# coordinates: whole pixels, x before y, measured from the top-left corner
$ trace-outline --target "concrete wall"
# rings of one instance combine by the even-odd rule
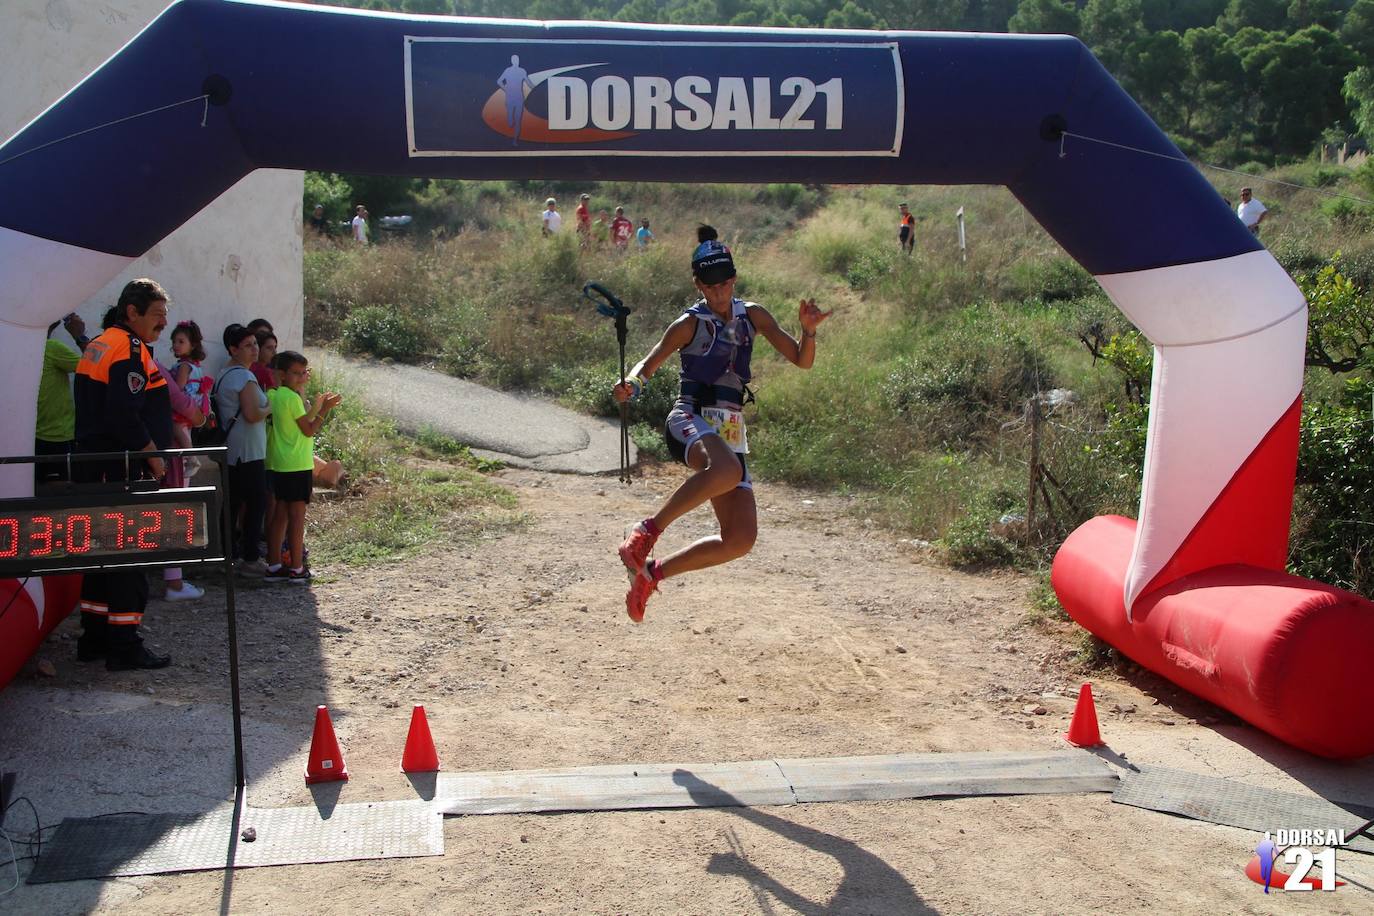
[[[89,334],[97,333],[99,318],[128,280],[146,275],[160,281],[172,296],[171,320],[195,319],[207,337],[208,367],[218,368],[226,356],[219,339],[225,325],[264,316],[274,324],[282,348],[300,348],[302,341],[302,174],[294,171],[262,170],[248,176],[144,256],[90,301],[70,304],[87,322]],[[166,0],[0,0],[0,137],[10,137],[121,48],[166,7]],[[159,356],[169,363],[170,343],[166,337],[155,346]],[[60,328],[54,336],[68,339]]]

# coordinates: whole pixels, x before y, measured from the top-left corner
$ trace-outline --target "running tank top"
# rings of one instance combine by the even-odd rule
[[[692,340],[679,351],[681,361],[679,402],[691,407],[718,406],[740,410],[744,399],[744,386],[751,380],[750,363],[755,330],[748,316],[746,301],[736,298],[732,302],[732,314],[729,321],[723,321],[711,311],[703,299],[684,312],[696,318],[696,329]]]

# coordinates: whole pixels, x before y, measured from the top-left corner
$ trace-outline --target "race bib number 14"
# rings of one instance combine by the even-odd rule
[[[748,453],[746,426],[741,411],[715,407],[706,407],[701,410],[701,415],[711,427],[726,443],[734,452],[742,454]]]

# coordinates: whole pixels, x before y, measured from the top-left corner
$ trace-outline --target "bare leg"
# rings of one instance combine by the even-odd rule
[[[337,487],[344,474],[342,463],[337,460],[326,461],[317,455],[313,457],[314,469],[314,479],[325,486],[331,488]]]
[[[274,502],[266,535],[267,553],[266,562],[272,567],[290,559],[283,556],[282,547],[287,532],[288,522],[288,503],[278,500]]]
[[[687,464],[696,472],[683,483],[652,518],[660,532],[665,530],[668,525],[698,506],[732,490],[739,484],[743,476],[743,469],[738,459],[721,438],[715,434],[702,437],[687,451]]]
[[[660,561],[660,568],[665,578],[725,563],[746,555],[753,547],[757,534],[756,507],[752,490],[736,488],[711,499],[712,505],[720,524],[720,534],[704,538]]]
[[[289,547],[289,556],[284,556],[282,561],[289,564],[291,569],[300,569],[304,567],[303,542],[307,504],[303,501],[293,501],[285,503],[284,515],[288,518],[285,534]]]
[[[273,522],[277,515],[277,500],[269,482],[266,494],[265,512],[264,516],[265,522],[265,533],[271,529]],[[270,537],[267,537],[267,558],[277,557],[281,550],[282,540],[273,543]],[[285,523],[283,519],[283,533]],[[270,563],[275,561],[266,560]]]

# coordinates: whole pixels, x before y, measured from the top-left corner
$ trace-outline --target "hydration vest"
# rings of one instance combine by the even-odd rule
[[[747,302],[736,297],[732,302],[732,317],[727,323],[714,314],[704,300],[699,301],[684,313],[696,318],[696,329],[692,341],[680,350],[681,368],[680,399],[700,407],[722,404],[737,408],[743,405],[746,393],[745,385],[751,380],[750,361],[756,331],[747,313]]]

